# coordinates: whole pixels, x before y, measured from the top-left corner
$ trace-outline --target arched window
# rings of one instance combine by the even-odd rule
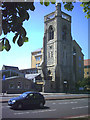
[[[62,30],[62,40],[66,40],[67,29],[66,25],[63,25]]]
[[[52,26],[50,26],[49,29],[49,40],[54,39],[54,30]]]

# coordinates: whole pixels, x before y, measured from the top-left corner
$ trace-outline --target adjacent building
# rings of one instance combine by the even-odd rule
[[[19,70],[21,73],[26,74],[34,74],[38,73],[38,69],[36,68],[29,68],[27,69],[23,69]]]
[[[43,48],[39,48],[41,49],[38,49],[32,52],[31,55],[31,68],[35,68],[39,67],[42,60]]]
[[[30,80],[26,78],[18,76],[13,76],[11,77],[5,78],[5,80],[2,80],[2,93],[22,93],[26,91],[34,90],[33,85],[33,81]]]
[[[38,69],[36,68],[31,68],[19,70],[19,68],[14,66],[11,66],[3,65],[2,70],[0,72],[0,81],[2,81],[2,90],[0,90],[4,93],[22,93],[26,91],[42,91],[42,86],[41,84],[37,84],[41,81],[42,81],[42,79],[41,74],[38,73]]]
[[[3,79],[14,76],[20,76],[24,77],[24,73],[23,75],[19,70],[19,68],[15,66],[11,66],[3,65],[2,70],[0,70],[1,75],[2,79]]]
[[[84,59],[84,78],[86,78],[90,77],[90,59],[86,59],[85,61]]]

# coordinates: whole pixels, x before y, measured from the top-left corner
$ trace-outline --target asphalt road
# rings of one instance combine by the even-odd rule
[[[84,98],[82,99],[72,99],[68,100],[70,99],[66,100],[54,100],[46,101],[45,107],[42,109],[36,108],[38,109],[33,108],[35,109],[29,108],[30,109],[16,110],[10,109],[10,108],[7,103],[2,103],[2,107],[1,105],[2,111],[2,118],[67,118],[81,116],[87,116],[88,114],[88,98]]]

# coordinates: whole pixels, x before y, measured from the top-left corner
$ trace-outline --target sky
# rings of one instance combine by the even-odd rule
[[[35,8],[34,12],[32,11],[28,11],[30,15],[30,19],[27,21],[25,21],[23,25],[26,30],[27,34],[28,39],[29,37],[29,42],[25,43],[24,44],[22,47],[20,47],[17,45],[17,41],[15,44],[12,42],[13,36],[15,34],[11,33],[5,36],[6,37],[10,40],[11,48],[9,52],[8,53],[5,49],[3,52],[0,52],[0,69],[2,69],[2,66],[5,65],[12,66],[16,66],[20,68],[18,69],[24,69],[31,68],[31,52],[39,48],[42,48],[43,46],[44,27],[44,16],[54,11],[55,11],[55,5],[50,4],[48,7],[44,6],[37,2],[35,2]],[[72,36],[73,40],[77,40],[76,41],[80,46],[84,55],[84,59],[88,59],[88,19],[86,18],[85,17],[86,14],[83,12],[83,8],[81,7],[80,6],[80,2],[76,2],[78,3],[74,3],[74,7],[73,11],[68,11],[64,9],[63,4],[62,5],[61,10],[66,13],[72,16],[71,31]],[[2,37],[1,35],[0,39]]]

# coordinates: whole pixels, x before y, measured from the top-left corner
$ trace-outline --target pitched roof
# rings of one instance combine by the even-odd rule
[[[18,71],[23,72],[24,70],[24,72],[29,70],[30,71],[35,71],[36,70],[37,72],[37,68],[30,68],[26,69],[21,69]]]
[[[10,66],[4,65],[2,66],[6,69],[5,70],[13,69],[11,70],[17,70],[15,69],[19,70],[19,68],[14,66]]]
[[[39,48],[34,51],[31,53],[35,52],[37,52],[41,51],[42,48]]]

